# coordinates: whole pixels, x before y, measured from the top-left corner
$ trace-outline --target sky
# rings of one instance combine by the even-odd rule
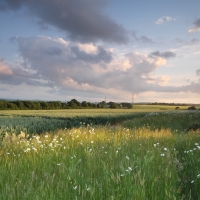
[[[0,99],[43,100],[68,101],[75,98],[79,101],[99,102],[104,100],[118,102],[150,102],[183,103],[200,103],[200,0],[170,0],[166,1],[154,0],[117,0],[0,0]]]

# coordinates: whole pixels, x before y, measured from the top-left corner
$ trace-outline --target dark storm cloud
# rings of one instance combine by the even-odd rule
[[[85,42],[94,42],[98,40],[114,43],[127,43],[128,39],[126,30],[119,24],[118,24],[107,15],[103,13],[103,9],[106,1],[92,0],[29,0],[3,0],[0,4],[2,9],[11,9],[15,10],[24,7],[28,9],[32,15],[40,19],[40,24],[44,25],[49,24],[53,25],[58,28],[65,31],[71,39],[78,41]]]
[[[153,52],[149,55],[152,56],[156,56],[164,58],[167,58],[165,59],[172,57],[176,57],[176,54],[170,51],[168,51],[161,53],[160,51],[156,51],[154,52]]]

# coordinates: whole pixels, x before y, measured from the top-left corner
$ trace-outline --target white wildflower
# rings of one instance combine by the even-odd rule
[[[77,188],[77,186],[74,186],[73,189],[76,190]]]
[[[132,171],[132,168],[130,167],[128,167],[129,171]]]

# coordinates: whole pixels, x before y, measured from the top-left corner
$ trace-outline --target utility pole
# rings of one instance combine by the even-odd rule
[[[132,93],[132,105],[134,105],[134,93]]]

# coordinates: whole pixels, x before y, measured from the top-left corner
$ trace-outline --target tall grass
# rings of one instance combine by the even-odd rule
[[[147,127],[151,129],[152,130],[165,128],[163,129],[169,129],[169,127],[172,131],[183,132],[187,133],[186,132],[191,129],[196,129],[200,128],[200,111],[186,111],[182,112],[159,112],[161,113],[155,112],[148,113],[144,116],[138,117],[127,121],[122,124],[124,127],[133,128]]]
[[[18,136],[12,135],[7,135],[4,139],[0,154],[0,199],[4,200],[39,199],[55,200],[60,199],[92,199],[90,200],[121,199],[152,200],[191,199],[195,200],[200,199],[200,136],[198,131],[187,134],[175,134],[169,129],[152,129],[145,127],[130,129],[118,127],[96,127],[88,125],[87,127],[76,128],[69,130],[61,130],[54,134],[36,135],[30,138],[22,134]]]

